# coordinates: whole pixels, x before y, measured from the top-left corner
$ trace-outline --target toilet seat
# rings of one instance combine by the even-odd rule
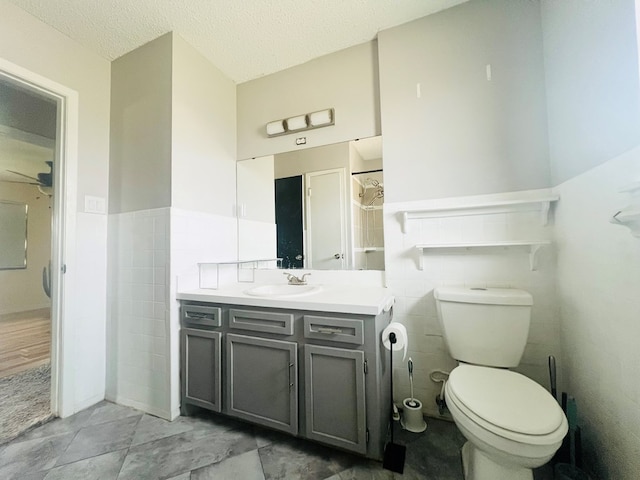
[[[567,430],[566,418],[556,401],[543,387],[523,375],[508,370],[469,365],[460,365],[451,372],[447,385],[447,402],[453,402],[466,417],[480,427],[506,439],[533,445],[550,445],[561,441]]]

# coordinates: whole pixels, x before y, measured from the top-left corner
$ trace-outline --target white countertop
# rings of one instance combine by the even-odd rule
[[[302,310],[308,310],[339,313],[377,315],[389,309],[393,304],[394,297],[389,289],[384,287],[366,286],[322,285],[320,291],[305,295],[294,296],[260,297],[244,293],[250,289],[259,285],[255,283],[240,283],[222,287],[218,289],[199,289],[181,292],[177,293],[177,300],[185,300],[216,303]]]

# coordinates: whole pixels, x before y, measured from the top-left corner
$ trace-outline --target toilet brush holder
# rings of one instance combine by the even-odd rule
[[[414,398],[406,398],[403,402],[403,412],[401,424],[405,430],[415,433],[419,433],[425,431],[427,427],[427,425],[422,414],[422,402]]]

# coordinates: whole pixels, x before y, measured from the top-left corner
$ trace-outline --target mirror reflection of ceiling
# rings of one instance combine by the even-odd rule
[[[46,162],[53,161],[56,130],[56,124],[57,106],[54,102],[26,89],[20,87],[0,78],[0,181],[33,184],[43,184],[38,175],[48,174],[51,170]]]
[[[373,160],[382,158],[382,136],[378,136],[374,137],[361,139],[352,143],[354,146],[364,161],[365,160]]]
[[[286,0],[270,1],[248,0],[135,0],[111,1],[44,0],[8,0],[102,57],[112,60],[170,31],[176,32],[237,84],[304,63],[315,58],[375,39],[379,31],[414,20],[467,1],[463,0],[377,0],[373,1],[315,0]]]

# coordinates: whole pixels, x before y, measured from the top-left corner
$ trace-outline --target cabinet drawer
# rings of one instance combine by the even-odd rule
[[[289,313],[267,312],[231,309],[229,313],[229,324],[230,328],[285,335],[293,335],[294,325],[294,315]]]
[[[221,326],[221,308],[212,306],[190,305],[182,305],[182,314],[183,326],[188,327],[197,328],[198,326],[219,327]]]
[[[305,338],[310,338],[350,344],[361,345],[364,343],[364,329],[363,320],[356,319],[340,318],[304,315],[304,334]]]

